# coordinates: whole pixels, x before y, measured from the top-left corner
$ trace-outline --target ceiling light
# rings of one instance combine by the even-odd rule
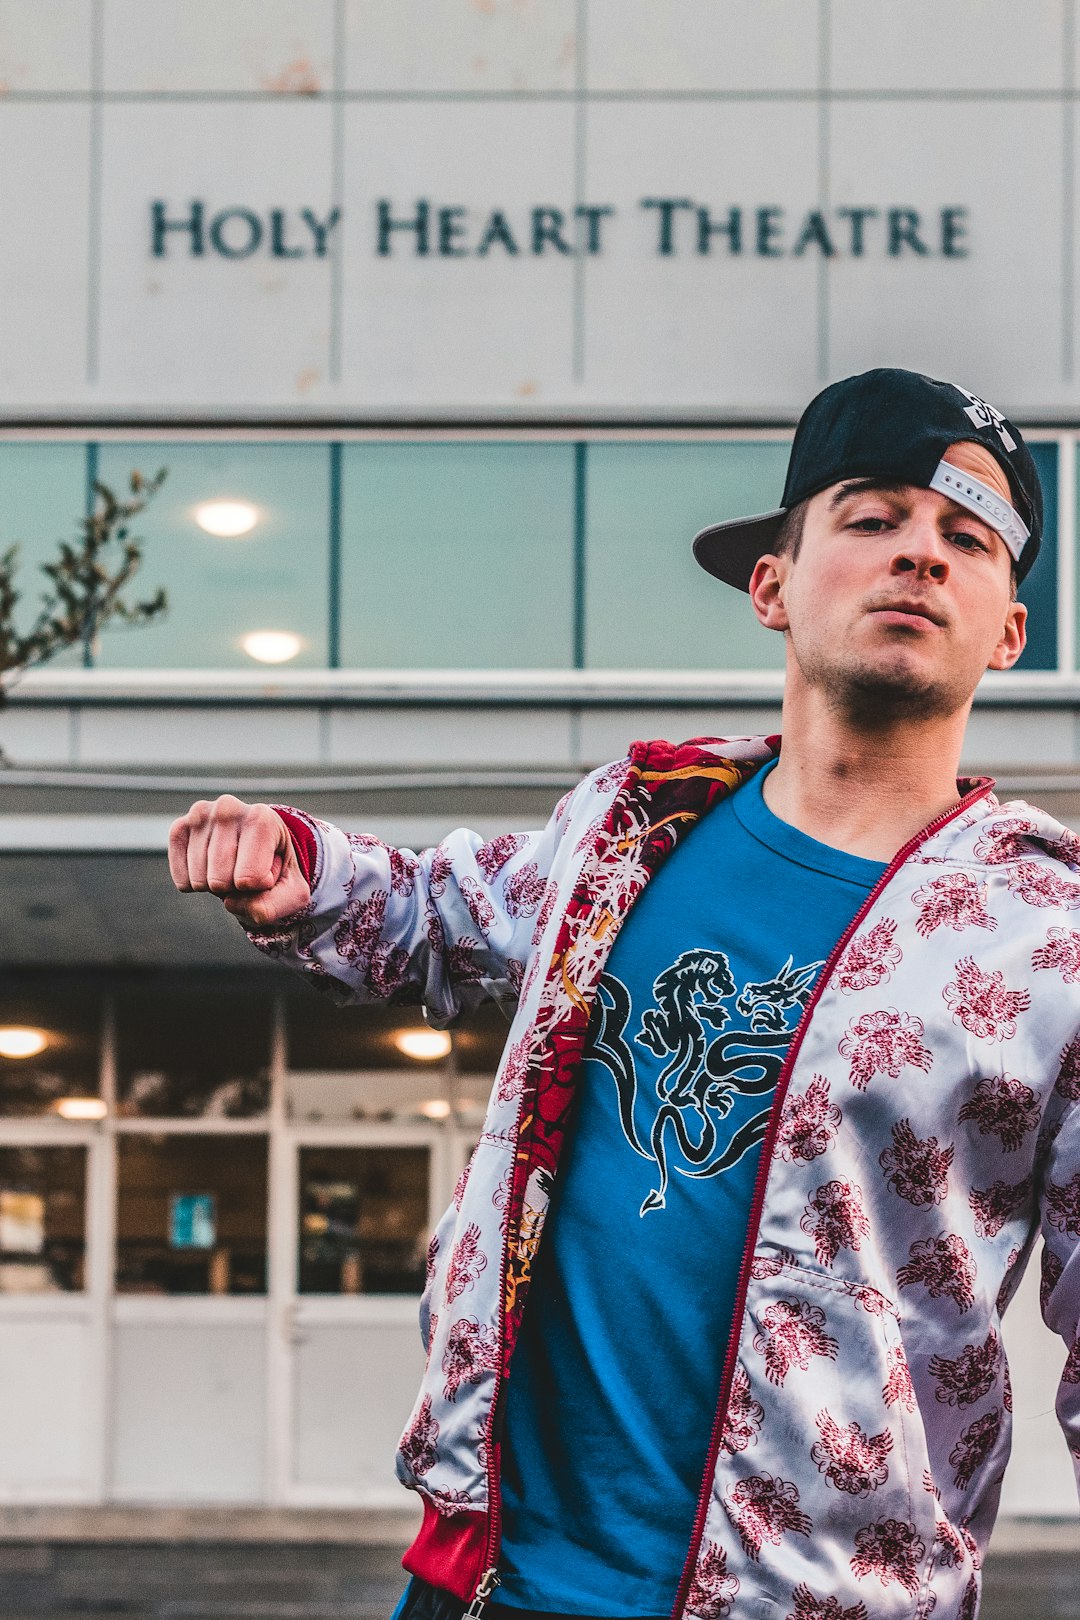
[[[448,1118],[451,1112],[451,1105],[447,1099],[437,1098],[419,1104],[419,1113],[431,1120],[442,1120]]]
[[[107,1113],[107,1104],[100,1098],[81,1096],[73,1096],[60,1099],[55,1105],[56,1112],[65,1119],[79,1121],[95,1121],[104,1118]]]
[[[215,500],[202,503],[194,509],[195,522],[206,532],[216,537],[238,537],[249,533],[259,521],[259,509],[247,501]]]
[[[271,664],[284,663],[296,657],[301,650],[303,644],[301,638],[292,632],[267,630],[251,631],[242,638],[241,645],[244,651],[256,661]]]
[[[46,1034],[38,1029],[20,1026],[1,1026],[0,1031],[0,1056],[17,1059],[36,1056],[44,1050],[48,1043]]]
[[[438,1060],[447,1056],[451,1048],[451,1038],[448,1032],[424,1028],[400,1030],[394,1037],[394,1043],[401,1052],[411,1058],[426,1061]]]

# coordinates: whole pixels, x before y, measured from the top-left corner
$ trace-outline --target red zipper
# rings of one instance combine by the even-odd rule
[[[728,1349],[689,1549],[676,1594],[671,1620],[681,1620],[700,1550],[738,1350],[752,1261],[756,1246],[781,1110],[793,1067],[813,1013],[840,956],[897,871],[923,843],[993,789],[993,781],[985,778],[980,786],[970,790],[956,805],[930,823],[898,851],[840,938],[828,958],[796,1028],[775,1091],[755,1184],[747,1235],[736,1290]]]

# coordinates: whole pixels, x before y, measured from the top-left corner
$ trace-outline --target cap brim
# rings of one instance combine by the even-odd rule
[[[698,563],[708,572],[741,590],[747,591],[754,568],[760,557],[772,550],[787,513],[784,508],[759,515],[727,521],[704,528],[693,538],[693,553]]]

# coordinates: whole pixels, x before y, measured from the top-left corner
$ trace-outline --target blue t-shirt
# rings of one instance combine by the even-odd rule
[[[570,1615],[636,1617],[669,1614],[691,1537],[728,1341],[760,1150],[773,1093],[791,1037],[823,962],[885,868],[818,843],[775,817],[763,801],[764,771],[703,819],[645,888],[613,946],[590,1027],[575,1125],[556,1186],[508,1385],[503,1448],[503,1536],[497,1604]]]

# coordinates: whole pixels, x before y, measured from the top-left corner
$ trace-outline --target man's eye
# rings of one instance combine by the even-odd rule
[[[974,550],[989,552],[989,547],[983,537],[968,531],[956,531],[950,537],[954,543],[968,550]]]
[[[888,519],[866,516],[854,518],[848,527],[864,533],[870,533],[874,534],[883,532],[891,526]]]

